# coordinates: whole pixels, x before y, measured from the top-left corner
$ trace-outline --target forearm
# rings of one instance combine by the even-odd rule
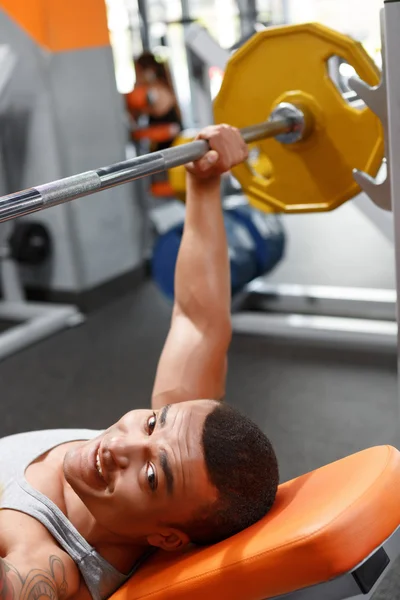
[[[230,325],[230,313],[231,293],[229,257],[223,215],[220,191],[220,178],[203,181],[199,181],[188,173],[187,178],[187,192],[185,225],[176,267],[175,278],[175,309],[183,312],[200,326],[214,326],[218,324],[225,327]]]

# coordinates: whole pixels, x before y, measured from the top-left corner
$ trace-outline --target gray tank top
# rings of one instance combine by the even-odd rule
[[[25,477],[25,470],[32,462],[48,451],[57,446],[68,442],[93,439],[102,432],[84,429],[77,430],[52,430],[31,432],[18,434],[0,439],[0,485],[2,492],[0,499],[0,509],[9,509],[16,510],[31,516],[42,523],[59,544],[71,557],[77,565],[86,584],[94,600],[103,600],[111,595],[136,571],[147,555],[137,563],[128,575],[119,572],[89,545],[58,507],[45,496],[30,486]]]

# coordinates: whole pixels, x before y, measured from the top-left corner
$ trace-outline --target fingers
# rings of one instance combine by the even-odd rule
[[[216,150],[211,150],[200,160],[199,160],[197,164],[198,168],[202,171],[206,171],[215,166],[218,162],[220,158],[218,152],[214,151]]]
[[[205,175],[213,171],[215,167],[219,160],[219,155],[215,150],[211,150],[203,157],[198,161],[190,163],[186,166],[187,170],[193,173],[201,173]]]
[[[237,128],[223,124],[207,127],[198,134],[197,139],[207,139],[211,150],[201,159],[187,166],[187,170],[201,178],[220,175],[230,170],[248,158],[248,148],[240,132]]]
[[[239,164],[248,158],[249,150],[248,152],[248,147],[241,134],[240,130],[236,128],[231,128],[232,132],[232,147],[234,150],[234,154],[233,159],[235,164]]]
[[[207,139],[210,145],[210,148],[218,153],[220,158],[218,165],[222,172],[230,170],[233,167],[247,159],[248,155],[248,148],[238,128],[223,124],[215,126],[207,127],[197,136],[201,139]]]
[[[218,167],[220,172],[222,173],[230,169],[233,156],[232,139],[232,132],[228,126],[224,125],[206,127],[199,135],[199,139],[207,139],[211,149],[215,151],[219,155]]]

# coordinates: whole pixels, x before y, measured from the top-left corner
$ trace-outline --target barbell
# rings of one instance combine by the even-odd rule
[[[239,128],[246,142],[256,147],[259,154],[258,164],[270,165],[270,169],[257,170],[250,161],[234,168],[233,172],[252,204],[263,211],[287,212],[326,211],[335,208],[361,191],[353,177],[354,168],[376,177],[384,156],[384,141],[382,125],[376,115],[366,107],[356,108],[348,104],[328,75],[327,63],[330,56],[339,56],[353,66],[360,77],[372,86],[379,82],[379,71],[360,43],[319,24],[301,24],[267,29],[255,35],[233,55],[228,64],[220,91],[214,105],[215,123],[226,122]],[[186,164],[199,159],[210,149],[205,139],[191,142],[35,187],[0,198],[0,222],[19,217]]]
[[[182,146],[175,147],[141,156],[95,170],[68,177],[5,196],[0,198],[0,222],[6,221],[61,204],[147,176],[155,174],[202,158],[209,150],[209,143],[205,140],[197,140]],[[247,143],[255,142],[265,138],[280,135],[298,135],[302,130],[306,131],[306,119],[294,105],[285,117],[242,128],[241,133]]]

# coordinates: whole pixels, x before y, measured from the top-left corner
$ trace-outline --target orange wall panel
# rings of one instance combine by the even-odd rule
[[[106,46],[110,44],[108,31],[106,9],[104,0],[0,0],[0,7],[17,23],[40,45],[54,52],[58,52]]]
[[[48,29],[48,41],[50,49],[55,52],[78,49],[98,47],[109,45],[109,35],[108,30],[106,8],[104,0],[42,0],[45,7],[45,16],[50,26]]]
[[[40,45],[46,47],[46,29],[44,24],[42,2],[41,0],[0,0],[0,9],[3,9],[6,14],[23,29]]]

